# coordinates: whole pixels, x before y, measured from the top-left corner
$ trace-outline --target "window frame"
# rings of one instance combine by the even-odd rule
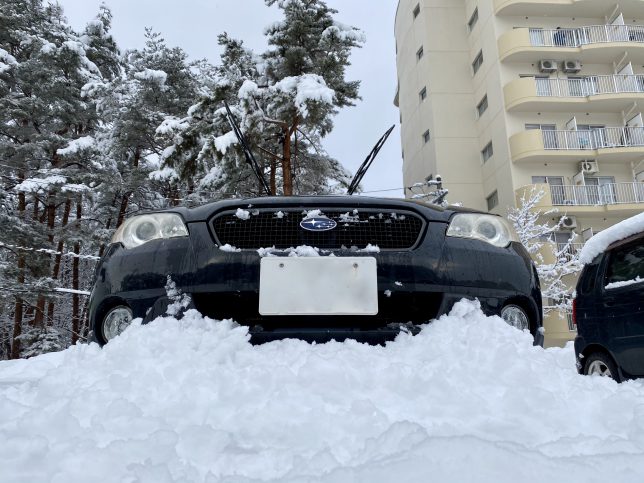
[[[635,236],[638,237],[634,240],[626,241],[626,243],[620,244],[612,248],[608,254],[604,271],[602,285],[602,290],[612,292],[616,290],[624,289],[629,290],[634,288],[641,289],[641,282],[630,285],[609,289],[604,288],[610,283],[620,282],[621,280],[610,281],[609,277],[610,273],[616,253],[617,252],[625,251],[630,252],[642,247],[643,238]],[[644,260],[639,263],[644,263]]]
[[[481,49],[473,60],[471,66],[472,64],[473,75],[476,75],[477,73],[480,69],[483,64],[484,60],[483,53],[482,49]]]
[[[486,202],[488,210],[488,212],[499,206],[499,204],[498,189],[496,189],[486,197]],[[490,201],[495,201],[495,203],[492,207]]]
[[[481,118],[481,117],[487,110],[489,106],[487,93],[481,99],[477,105],[476,107],[477,113],[477,118]],[[484,103],[484,107],[481,111],[481,105],[482,107]]]
[[[471,33],[478,22],[479,18],[478,9],[476,6],[470,17],[467,23],[468,28],[468,32],[470,32]]]
[[[480,152],[483,163],[484,164],[490,159],[493,157],[494,154],[493,143],[491,139],[483,148]],[[485,154],[489,149],[490,153],[486,158],[486,154]]]

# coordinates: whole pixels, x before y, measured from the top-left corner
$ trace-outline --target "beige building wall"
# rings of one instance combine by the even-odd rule
[[[563,215],[571,216],[579,243],[606,227],[644,210],[644,1],[636,0],[609,1],[605,0],[400,0],[395,20],[398,84],[395,103],[399,106],[404,163],[403,168],[405,187],[440,174],[449,193],[448,201],[487,211],[491,194],[496,193],[499,202],[488,210],[505,216],[524,190],[541,185],[547,194],[542,203],[544,209],[555,208],[554,223]],[[546,338],[559,345],[574,336],[564,318],[546,321]],[[579,72],[564,72],[564,61],[578,61]],[[542,60],[554,60],[554,72],[543,72]],[[487,95],[487,109],[479,116],[476,105]],[[473,63],[480,51],[484,60],[475,74]],[[485,161],[482,152],[490,141],[494,151]],[[593,161],[588,171],[582,172],[582,161]],[[467,25],[476,10],[478,20]],[[420,94],[424,88],[427,95],[423,100]]]

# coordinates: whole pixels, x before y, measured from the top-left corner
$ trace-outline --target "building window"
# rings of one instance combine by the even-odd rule
[[[473,62],[472,63],[473,73],[476,74],[480,68],[483,62],[483,54],[481,49],[477,55]]]
[[[470,32],[471,32],[478,21],[478,8],[475,8],[475,9],[470,18],[468,22],[468,28]]]
[[[417,61],[418,61],[423,57],[424,53],[423,46],[421,46],[416,53]]]
[[[493,145],[491,140],[483,149],[481,152],[483,162],[485,162],[493,156]]]
[[[420,6],[418,3],[413,10],[413,18],[415,19],[420,13]]]
[[[498,206],[499,201],[498,196],[498,192],[496,189],[493,193],[486,198],[488,211],[490,211],[497,206]]]
[[[477,109],[478,117],[482,116],[485,111],[487,110],[488,106],[488,99],[486,94],[481,100],[477,106]]]
[[[427,130],[422,135],[424,143],[428,143],[430,140],[430,132],[431,131]]]
[[[426,87],[422,87],[424,88],[419,92],[420,101],[424,101],[426,99],[427,95],[427,91]]]

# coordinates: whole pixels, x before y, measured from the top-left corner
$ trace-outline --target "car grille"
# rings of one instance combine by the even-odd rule
[[[402,210],[354,209],[337,210],[323,210],[321,215],[337,222],[337,227],[328,231],[307,231],[300,227],[300,223],[304,218],[307,211],[297,210],[260,209],[256,210],[247,209],[251,217],[245,220],[237,217],[234,211],[221,213],[215,216],[211,223],[217,242],[222,245],[228,244],[241,249],[253,249],[273,247],[280,249],[306,245],[332,250],[358,248],[363,249],[369,244],[378,246],[382,250],[403,250],[412,249],[417,243],[423,231],[424,221],[416,214]]]

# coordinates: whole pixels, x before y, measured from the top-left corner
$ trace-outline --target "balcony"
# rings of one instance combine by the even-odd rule
[[[501,35],[498,41],[500,61],[527,62],[537,63],[540,59],[575,59],[588,63],[604,63],[611,62],[627,53],[630,61],[641,64],[644,60],[644,26],[638,25],[596,25],[573,28],[553,29],[529,28],[516,28]]]
[[[542,16],[546,12],[553,17],[580,17],[582,13],[584,17],[588,17],[603,18],[606,14],[607,7],[606,0],[494,0],[494,4],[495,14],[499,15],[514,16]],[[638,17],[641,13],[644,0],[620,0],[619,3],[620,10],[625,16],[632,17]]]
[[[537,207],[543,210],[547,210],[554,207],[558,208],[559,212],[571,215],[603,215],[607,214],[628,215],[639,213],[644,209],[644,183],[628,182],[624,183],[613,183],[601,185],[553,185],[543,184],[529,185],[516,190],[516,198],[518,202],[524,194],[534,189],[544,191],[544,195]]]
[[[644,75],[597,75],[574,79],[557,78],[543,79],[529,77],[514,80],[504,87],[505,104],[508,111],[518,111],[575,112],[579,111],[590,112],[617,112],[628,109],[635,102],[644,101]]]
[[[577,161],[585,159],[595,159],[599,161],[635,161],[644,157],[644,127],[607,127],[602,129],[584,130],[529,130],[518,133],[510,137],[510,149],[513,162],[560,162]]]

